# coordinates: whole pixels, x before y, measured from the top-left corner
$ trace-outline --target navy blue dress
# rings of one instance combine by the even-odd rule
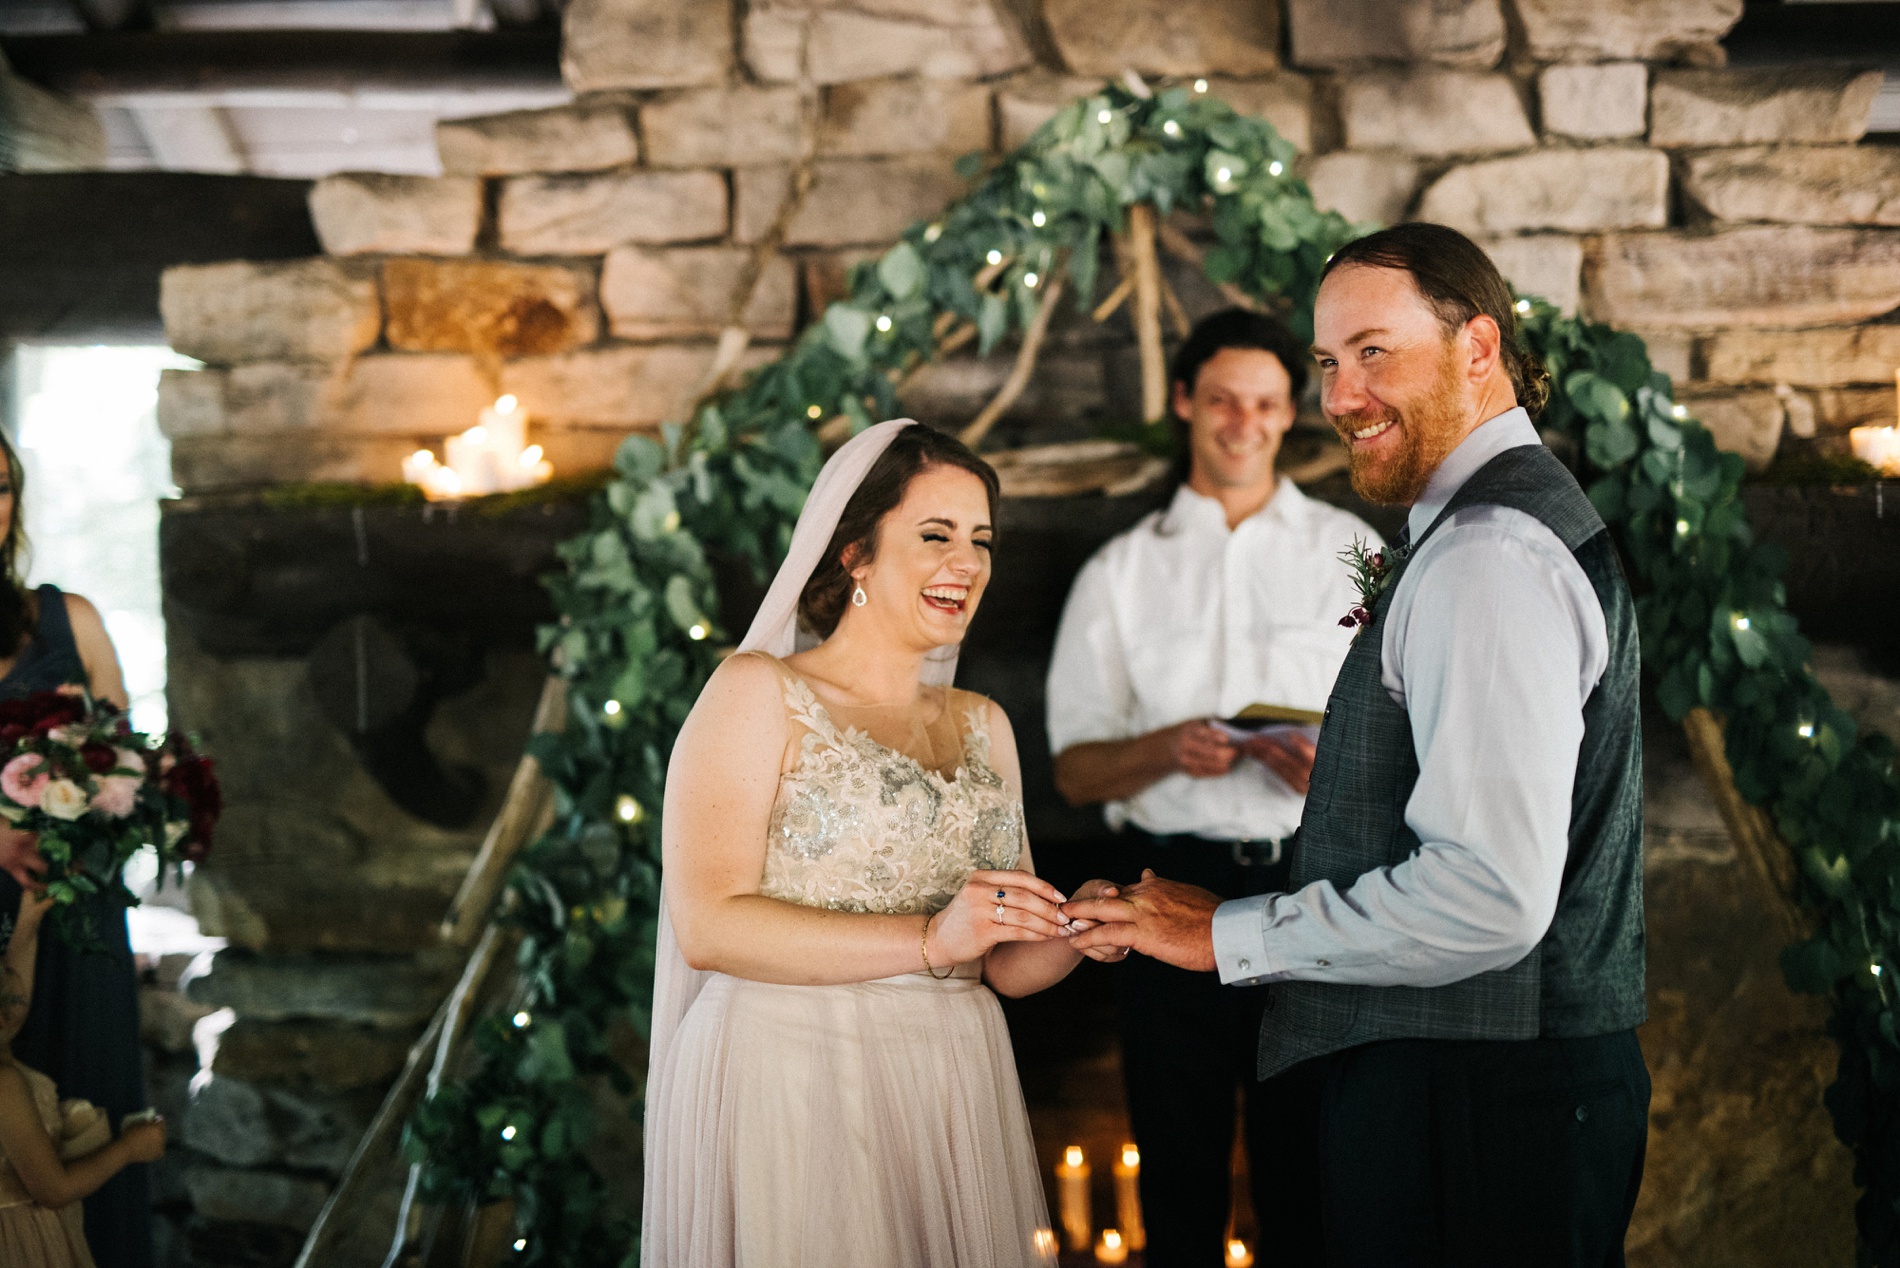
[[[81,1097],[105,1108],[115,1126],[123,1116],[145,1106],[136,973],[123,908],[107,898],[89,899],[94,926],[106,946],[105,953],[76,952],[45,924],[41,928],[33,999],[27,1020],[12,1046],[15,1058],[53,1078],[61,1097]],[[84,1202],[85,1232],[98,1268],[152,1268],[150,1188],[145,1164],[127,1167]],[[38,631],[0,683],[0,699],[15,699],[86,679],[61,591],[50,583],[37,588]],[[10,916],[17,908],[21,889],[11,877],[0,871],[0,911]]]

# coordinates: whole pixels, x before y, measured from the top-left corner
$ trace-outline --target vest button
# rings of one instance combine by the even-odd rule
[[[1575,1112],[1576,1120],[1580,1123],[1586,1122],[1589,1116],[1588,1107],[1579,1105]]]

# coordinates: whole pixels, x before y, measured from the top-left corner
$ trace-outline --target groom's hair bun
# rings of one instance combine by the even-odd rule
[[[992,527],[996,522],[1001,486],[993,468],[955,437],[923,424],[913,424],[900,430],[870,468],[846,504],[823,557],[806,582],[799,601],[800,623],[819,639],[828,638],[837,627],[854,585],[845,560],[848,555],[854,567],[875,559],[880,521],[901,503],[913,478],[933,467],[947,466],[969,471],[984,482]]]
[[[1405,270],[1450,336],[1479,314],[1490,317],[1499,326],[1503,359],[1519,402],[1534,418],[1540,414],[1549,397],[1550,381],[1543,363],[1523,347],[1517,335],[1515,301],[1511,288],[1493,262],[1475,242],[1453,228],[1428,222],[1408,222],[1361,237],[1339,249],[1327,262],[1320,279],[1347,265]]]

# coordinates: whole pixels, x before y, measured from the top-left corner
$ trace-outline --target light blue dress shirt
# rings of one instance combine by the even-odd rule
[[[1580,565],[1549,528],[1524,512],[1488,505],[1463,508],[1425,542],[1400,576],[1383,624],[1382,685],[1409,714],[1421,772],[1404,817],[1422,844],[1406,861],[1366,873],[1344,891],[1323,880],[1296,891],[1224,902],[1214,916],[1213,939],[1221,981],[1239,986],[1293,979],[1367,985],[1438,986],[1517,962],[1541,940],[1553,917],[1567,853],[1571,794],[1583,727],[1582,706],[1608,666],[1608,635],[1600,603]],[[1509,447],[1542,443],[1526,412],[1518,407],[1481,424],[1441,463],[1407,518],[1410,535],[1417,541],[1471,475]]]

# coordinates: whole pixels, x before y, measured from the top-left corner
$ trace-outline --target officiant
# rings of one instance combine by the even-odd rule
[[[1235,737],[1215,724],[1254,703],[1322,710],[1352,638],[1338,620],[1358,599],[1340,554],[1358,539],[1377,546],[1377,534],[1359,518],[1308,497],[1276,471],[1276,459],[1307,383],[1310,353],[1291,331],[1271,316],[1231,308],[1202,320],[1181,345],[1170,370],[1180,483],[1170,503],[1106,544],[1081,570],[1065,605],[1047,678],[1047,718],[1057,789],[1072,805],[1102,803],[1108,824],[1131,840],[1134,864],[1233,898],[1283,890],[1288,884],[1288,841],[1300,821],[1315,748],[1303,734]],[[1259,1228],[1286,1263],[1317,1262],[1322,1253],[1318,1180],[1311,1162],[1318,1132],[1318,1083],[1297,1068],[1263,1084],[1253,1078],[1264,991],[1223,988],[1215,978],[1136,955],[1117,973],[1124,1080],[1135,1140],[1142,1152],[1141,1187],[1149,1268],[1219,1264],[1227,1225],[1237,1096],[1242,1097],[1252,1199]]]

